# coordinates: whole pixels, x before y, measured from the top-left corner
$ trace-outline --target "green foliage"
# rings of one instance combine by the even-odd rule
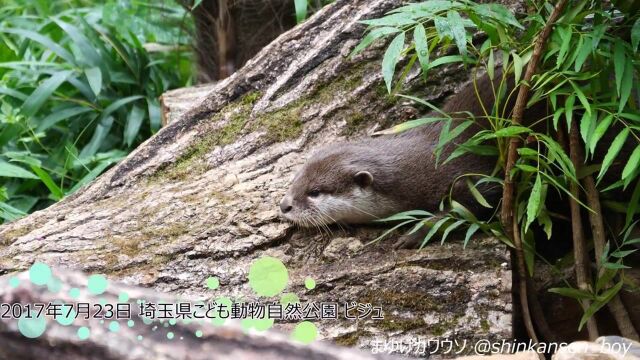
[[[379,39],[391,39],[382,62],[382,73],[389,93],[396,92],[416,59],[423,77],[434,67],[458,63],[474,69],[484,68],[491,79],[495,79],[498,67],[502,67],[502,76],[494,89],[495,105],[478,118],[468,113],[467,120],[455,121],[424,100],[406,96],[444,116],[413,120],[380,133],[393,133],[434,121],[444,121],[435,156],[448,143],[456,142],[456,148],[443,162],[449,161],[466,153],[497,156],[496,175],[504,172],[509,138],[518,136],[527,145],[518,150],[519,158],[510,176],[516,186],[515,218],[522,234],[526,263],[530,273],[534,272],[535,242],[530,226],[537,222],[550,239],[552,235],[555,215],[546,208],[547,194],[552,191],[570,198],[569,186],[586,175],[596,174],[601,199],[606,199],[608,194],[634,185],[632,194],[627,203],[604,201],[607,211],[623,212],[625,220],[625,236],[612,232],[606,235],[618,249],[601,259],[603,268],[590,291],[562,288],[553,292],[579,299],[588,298],[594,302],[585,312],[581,326],[622,288],[623,279],[610,288],[604,286],[618,276],[623,276],[624,258],[633,252],[627,247],[639,241],[627,239],[635,227],[640,196],[640,116],[638,90],[640,59],[636,50],[640,41],[640,16],[636,11],[625,14],[601,2],[572,1],[555,25],[541,58],[537,73],[530,82],[531,92],[527,106],[544,103],[553,115],[536,124],[513,125],[506,104],[516,96],[516,90],[506,94],[506,79],[512,75],[520,84],[525,69],[532,56],[534,44],[553,8],[548,2],[532,1],[534,12],[519,20],[504,6],[497,4],[477,4],[469,0],[449,1],[434,0],[405,5],[390,12],[381,18],[361,21],[369,27],[367,33],[353,51],[354,56]],[[424,226],[432,227],[423,242],[422,247],[438,232],[444,240],[450,232],[449,228],[467,228],[465,244],[473,233],[480,231],[498,237],[511,245],[495,215],[487,220],[479,220],[448,195],[441,205],[438,214],[411,212],[399,214],[383,221],[402,221],[400,225],[412,225],[411,233]],[[556,139],[561,122],[578,124],[587,163],[577,172],[564,148]],[[475,199],[483,206],[490,206],[475,188],[489,182],[502,186],[502,178],[466,173],[463,177]],[[478,122],[483,129],[464,142],[454,141],[470,120]],[[620,156],[630,146],[633,151],[628,158]],[[404,71],[395,71],[403,61],[406,65]],[[574,199],[590,211],[579,198]],[[483,39],[478,45],[473,39]]]
[[[0,222],[13,219],[46,206],[74,192],[121,159],[137,145],[161,127],[158,96],[167,90],[189,84],[192,72],[189,37],[184,31],[190,29],[188,13],[174,3],[158,4],[139,2],[108,1],[101,4],[85,1],[55,1],[51,2],[14,0],[0,8],[0,174]]]
[[[308,15],[315,12],[319,10],[323,7],[333,2],[335,0],[322,0],[318,1],[312,0],[293,0],[294,3],[295,13],[297,23],[300,23],[307,19]]]

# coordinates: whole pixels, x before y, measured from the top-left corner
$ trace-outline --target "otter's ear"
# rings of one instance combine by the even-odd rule
[[[354,180],[358,186],[362,187],[363,188],[367,187],[371,185],[373,181],[373,177],[371,173],[367,171],[358,171],[354,176]]]

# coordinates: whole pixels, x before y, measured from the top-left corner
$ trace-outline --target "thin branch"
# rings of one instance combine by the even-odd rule
[[[514,221],[514,184],[510,175],[518,157],[517,150],[519,146],[519,137],[514,137],[510,139],[505,167],[505,179],[503,193],[503,202],[501,210],[501,221],[504,229],[508,237],[514,240],[516,256],[518,262],[517,267],[521,285],[521,293],[520,298],[523,309],[523,316],[527,316],[530,318],[524,320],[528,335],[533,339],[536,339],[535,329],[533,327],[528,309],[526,271],[521,271],[525,268],[524,263],[524,254],[521,240],[519,236],[514,236],[517,230],[517,226]],[[537,69],[543,50],[552,30],[554,24],[566,6],[567,0],[560,0],[556,5],[535,43],[534,50],[522,82],[519,86],[519,90],[514,109],[512,122],[514,126],[520,124],[523,116],[527,101],[529,90],[529,84],[533,76]]]
[[[595,251],[596,263],[600,272],[601,277],[603,268],[601,262],[606,240],[604,224],[598,190],[592,175],[588,175],[583,180],[586,193],[588,207],[594,211],[589,211],[589,216]],[[609,301],[608,306],[616,322],[622,336],[638,341],[639,336],[632,323],[629,314],[621,300],[618,294]],[[583,156],[581,152],[581,146],[578,146],[575,150],[580,164],[583,160]],[[605,288],[611,285],[606,283]]]
[[[580,206],[577,201],[579,197],[579,183],[571,181],[570,186],[570,191],[573,197],[569,198],[572,222],[572,232],[575,268],[577,284],[579,289],[586,291],[590,291],[589,259],[584,233]],[[579,132],[576,121],[572,121],[569,133],[569,143],[571,160],[577,172],[581,165],[580,154],[579,156],[580,141]],[[598,336],[598,329],[595,317],[592,316],[587,322],[587,327],[589,338],[593,342]],[[588,299],[584,299],[580,302],[584,310],[588,309],[592,302]]]

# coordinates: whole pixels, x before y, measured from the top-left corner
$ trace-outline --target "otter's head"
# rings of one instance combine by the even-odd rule
[[[306,227],[319,226],[331,223],[361,223],[370,221],[379,217],[381,199],[375,188],[375,171],[368,162],[359,155],[359,151],[347,145],[336,145],[329,148],[325,148],[315,153],[295,176],[292,184],[280,204],[281,214],[287,220]]]

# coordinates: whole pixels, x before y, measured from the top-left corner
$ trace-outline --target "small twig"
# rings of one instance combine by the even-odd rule
[[[510,139],[505,167],[505,179],[503,191],[503,201],[501,211],[501,221],[507,236],[514,241],[516,256],[518,262],[517,267],[521,285],[521,291],[520,298],[523,309],[524,322],[529,336],[534,340],[536,337],[528,309],[526,271],[524,264],[524,254],[521,240],[518,235],[516,239],[517,226],[514,220],[514,184],[511,178],[511,172],[518,158],[517,150],[520,144],[519,137],[514,137]],[[556,5],[535,43],[534,50],[521,84],[519,86],[519,90],[514,109],[512,121],[513,125],[517,125],[521,124],[528,97],[529,89],[529,83],[537,69],[543,50],[552,30],[554,24],[566,6],[567,0],[560,0]]]
[[[583,180],[587,199],[587,203],[590,209],[589,216],[594,244],[596,263],[601,275],[603,268],[601,262],[606,240],[602,211],[599,197],[599,193],[592,175],[588,175]],[[619,295],[615,295],[608,303],[608,307],[616,321],[618,327],[622,336],[638,341],[638,334],[630,320],[629,314],[621,300]],[[582,163],[583,157],[580,145],[575,150],[579,163]],[[611,286],[606,284],[605,289]]]
[[[572,233],[577,284],[579,289],[586,291],[590,290],[590,273],[588,253],[585,240],[580,206],[577,200],[580,195],[578,182],[570,182],[570,190],[572,197],[569,198],[572,221]],[[572,121],[569,133],[569,138],[570,158],[577,172],[581,165],[579,153],[580,143],[579,132],[576,121]],[[595,317],[592,316],[587,322],[587,327],[589,338],[593,342],[598,336],[598,329]],[[580,302],[584,310],[588,309],[592,302],[588,299],[584,299]]]

